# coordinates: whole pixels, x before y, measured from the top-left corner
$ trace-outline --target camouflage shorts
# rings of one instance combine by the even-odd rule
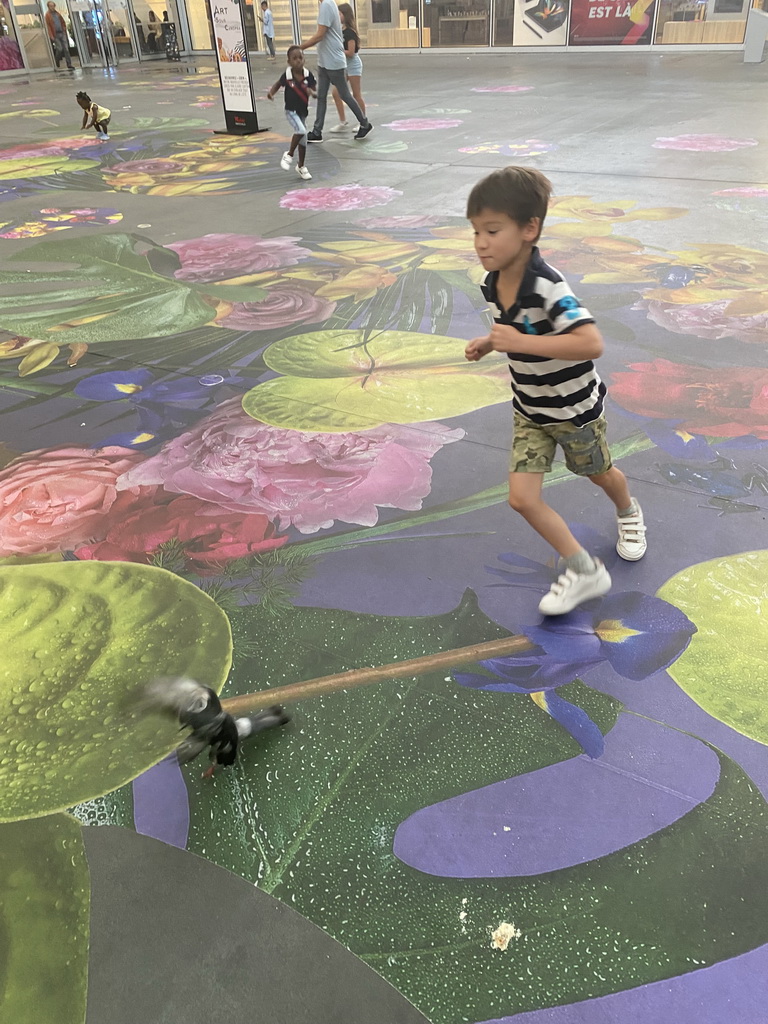
[[[580,428],[569,423],[541,425],[534,423],[515,411],[514,416],[514,431],[509,466],[510,472],[545,473],[550,472],[557,446],[562,447],[567,468],[576,475],[591,476],[607,472],[613,466],[606,438],[606,421],[604,416]]]

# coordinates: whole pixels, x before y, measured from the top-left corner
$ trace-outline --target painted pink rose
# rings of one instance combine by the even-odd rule
[[[425,228],[437,226],[441,223],[440,218],[429,215],[394,215],[392,216],[376,216],[363,219],[358,222],[360,226],[370,229],[394,228],[409,229]]]
[[[464,123],[462,119],[441,119],[421,118],[400,119],[382,125],[395,131],[427,131],[452,128],[459,126]]]
[[[79,545],[104,538],[110,516],[122,515],[143,492],[138,487],[116,488],[117,479],[140,463],[143,456],[132,450],[114,446],[96,450],[71,446],[30,452],[12,461],[0,473],[0,555],[32,554],[70,550]]]
[[[516,93],[534,90],[533,86],[502,85],[501,86],[473,87],[471,91],[479,93]]]
[[[768,343],[768,313],[746,316],[725,315],[725,311],[731,300],[725,300],[709,303],[680,305],[654,300],[643,300],[635,305],[634,309],[645,309],[650,320],[673,333],[693,336],[708,340],[719,340],[732,337],[747,343]]]
[[[465,431],[438,424],[411,426],[384,425],[365,432],[319,433],[279,429],[254,420],[242,411],[240,399],[231,399],[188,432],[170,441],[154,456],[126,472],[117,486],[130,489],[162,482],[166,489],[212,502],[233,513],[261,513],[282,529],[293,526],[305,535],[332,527],[335,521],[370,526],[377,524],[379,506],[418,511],[431,486],[430,458],[446,444],[460,439]]]
[[[65,139],[61,139],[39,144],[24,143],[2,149],[2,160],[33,158],[48,156],[58,156],[73,151],[95,145],[95,135]]]
[[[704,152],[730,152],[746,147],[758,145],[758,140],[750,138],[733,138],[715,134],[685,134],[672,137],[658,137],[653,144],[653,148],[681,150]]]
[[[178,540],[183,547],[189,567],[204,571],[231,560],[271,550],[284,544],[288,538],[279,536],[265,515],[255,514],[233,514],[219,507],[192,497],[158,494],[157,500],[149,498],[134,504],[126,514],[110,516],[104,540],[74,549],[78,558],[84,560],[132,561],[147,564],[160,546],[170,540]]]
[[[743,186],[715,191],[711,194],[715,196],[739,196],[753,198],[768,198],[768,186]]]
[[[336,303],[314,295],[306,289],[299,287],[276,286],[270,289],[268,297],[258,302],[236,303],[230,313],[217,320],[220,326],[235,330],[255,331],[276,329],[298,323],[319,323],[329,318],[336,308]]]
[[[301,189],[288,191],[281,199],[279,204],[282,208],[294,210],[335,211],[344,211],[385,205],[403,194],[401,191],[385,186],[367,186],[352,184],[339,186]]]
[[[178,254],[182,265],[175,275],[177,279],[203,283],[221,280],[228,277],[251,274],[293,265],[311,255],[311,251],[296,244],[301,239],[290,236],[263,238],[259,236],[224,233],[214,233],[197,238],[171,243],[167,246]]]

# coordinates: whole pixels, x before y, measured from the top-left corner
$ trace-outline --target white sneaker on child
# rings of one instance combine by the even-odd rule
[[[280,163],[281,168],[285,171],[289,171],[291,167],[293,158],[287,151],[283,153],[281,158]]]
[[[330,129],[330,133],[341,133],[349,130],[350,126],[348,122],[344,121],[345,122],[341,122],[334,127]]]
[[[638,502],[633,499],[633,506],[634,510],[630,515],[622,516],[617,516],[618,538],[616,549],[621,558],[631,561],[640,560],[645,554],[647,549],[646,532],[642,510]]]
[[[297,174],[304,180],[311,180],[312,176],[306,166],[297,166],[296,169]]]
[[[611,578],[603,563],[595,559],[595,570],[590,573],[577,573],[567,568],[552,585],[549,592],[543,597],[539,605],[539,612],[544,615],[558,615],[567,613],[580,604],[592,598],[604,596],[611,588]]]

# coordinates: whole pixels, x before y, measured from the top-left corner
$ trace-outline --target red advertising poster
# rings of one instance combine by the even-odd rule
[[[651,40],[655,0],[586,0],[571,0],[569,45],[649,45]]]

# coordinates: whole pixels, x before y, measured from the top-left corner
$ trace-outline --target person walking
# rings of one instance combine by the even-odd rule
[[[52,47],[57,70],[63,57],[68,70],[74,70],[71,60],[68,32],[65,19],[57,9],[54,0],[48,0],[45,20],[48,34]]]
[[[335,85],[341,99],[349,108],[358,120],[360,126],[354,138],[359,140],[364,138],[372,131],[373,126],[353,96],[346,78],[347,61],[345,55],[339,10],[334,0],[320,0],[317,30],[314,35],[301,46],[304,51],[316,45],[318,53],[318,88],[316,120],[312,131],[308,133],[308,142],[319,143],[323,141],[322,132],[326,113],[328,92],[331,85]]]
[[[353,96],[365,115],[366,108],[361,91],[362,61],[359,55],[360,43],[354,11],[349,3],[340,3],[339,10],[343,33],[344,48],[347,61],[347,77]],[[344,107],[336,87],[333,86],[333,96],[339,116],[339,124],[331,129],[332,133],[344,132],[350,127],[345,116]]]
[[[272,61],[276,60],[274,42],[274,29],[273,16],[268,4],[268,0],[262,0],[261,7],[263,14],[259,19],[262,23],[263,27],[263,31],[267,53],[267,59]]]

